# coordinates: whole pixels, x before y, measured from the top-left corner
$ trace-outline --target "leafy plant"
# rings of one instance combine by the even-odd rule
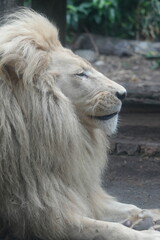
[[[140,38],[152,40],[159,40],[160,38],[160,1],[158,0],[152,0],[148,1],[144,0],[141,0],[139,3],[137,10],[138,19],[137,20],[137,28],[138,38]]]
[[[88,1],[72,0],[68,0],[67,9],[67,23],[70,31],[78,31],[76,30],[82,31],[86,31],[86,30],[97,33],[102,33],[107,31],[110,27],[112,25],[116,22],[117,18],[117,6],[118,0],[96,0]]]
[[[82,32],[87,31],[100,34],[119,37],[124,38],[139,39],[156,40],[160,39],[160,0],[131,0],[133,1],[125,0],[68,0],[67,3],[67,20],[68,32]]]

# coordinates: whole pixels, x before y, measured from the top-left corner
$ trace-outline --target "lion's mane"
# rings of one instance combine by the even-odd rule
[[[58,34],[56,28],[45,18],[29,10],[24,9],[15,14],[12,14],[6,18],[3,24],[0,28],[0,218],[3,224],[9,228],[13,234],[21,238],[30,238],[33,236],[48,239],[58,238],[64,236],[69,230],[69,226],[77,219],[76,214],[99,218],[104,204],[100,199],[104,192],[100,190],[101,172],[105,164],[106,154],[106,140],[101,131],[97,129],[89,131],[79,120],[72,104],[68,98],[54,84],[53,77],[50,73],[51,69],[49,53],[50,50],[57,54],[56,50],[62,48],[58,38]]]

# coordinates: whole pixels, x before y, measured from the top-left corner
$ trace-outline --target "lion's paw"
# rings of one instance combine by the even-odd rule
[[[144,230],[153,229],[160,231],[160,209],[152,209],[148,210],[142,210],[139,214],[135,215],[133,215],[122,223],[126,226],[134,229],[140,231]]]

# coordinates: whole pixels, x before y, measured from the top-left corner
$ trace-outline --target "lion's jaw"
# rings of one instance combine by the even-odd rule
[[[76,113],[81,121],[88,126],[92,128],[100,128],[105,131],[107,135],[111,135],[116,131],[118,119],[118,114],[120,111],[122,103],[117,97],[116,92],[125,93],[126,91],[123,87],[116,83],[112,81],[99,72],[94,69],[90,64],[78,56],[77,56],[70,51],[65,49],[55,56],[53,60],[53,66],[55,66],[55,62],[60,64],[56,64],[59,66],[56,70],[57,74],[57,81],[58,86],[61,90],[70,100],[75,107]]]

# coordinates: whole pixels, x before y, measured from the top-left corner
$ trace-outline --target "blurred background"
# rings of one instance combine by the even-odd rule
[[[109,168],[105,171],[103,179],[104,186],[121,201],[132,203],[144,208],[151,208],[160,207],[160,0],[74,0],[0,0],[0,12],[1,16],[15,7],[20,6],[26,6],[44,14],[52,21],[56,24],[60,32],[60,37],[62,44],[71,49],[77,54],[85,58],[92,63],[94,67],[113,80],[123,85],[127,90],[128,96],[124,103],[120,118],[118,130],[118,134],[112,137]]]

